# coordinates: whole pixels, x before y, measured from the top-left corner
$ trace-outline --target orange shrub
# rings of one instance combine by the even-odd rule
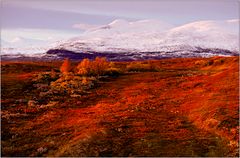
[[[51,90],[57,92],[57,94],[80,94],[84,93],[88,90],[92,88],[97,81],[95,77],[83,77],[71,75],[65,75],[50,84]]]
[[[84,59],[78,64],[77,69],[77,74],[85,76],[89,75],[91,72],[91,61],[88,59]]]
[[[105,57],[96,57],[92,65],[93,67],[92,71],[93,69],[93,74],[94,74],[98,76],[100,75],[104,75],[104,73],[109,66],[109,64],[106,59]]]
[[[69,73],[71,66],[70,60],[67,58],[67,60],[66,58],[60,68],[60,71],[64,74],[65,74]]]
[[[97,76],[104,75],[109,66],[109,64],[106,59],[107,58],[104,58],[96,57],[94,61],[90,61],[89,59],[84,59],[78,64],[77,69],[77,74],[84,76]]]

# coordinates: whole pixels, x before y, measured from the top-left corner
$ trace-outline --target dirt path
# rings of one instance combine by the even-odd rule
[[[16,137],[11,140],[13,148],[9,149],[9,152],[19,152],[18,156],[24,155],[35,156],[224,156],[227,150],[221,143],[221,139],[213,134],[205,132],[197,128],[188,119],[184,112],[177,110],[180,105],[184,103],[184,96],[173,96],[173,88],[184,82],[184,78],[174,72],[148,72],[144,73],[140,73],[125,75],[111,81],[103,83],[102,86],[92,91],[92,93],[80,100],[70,100],[62,104],[61,107],[51,109],[33,120],[27,122]],[[9,155],[14,155],[14,153],[9,153]]]

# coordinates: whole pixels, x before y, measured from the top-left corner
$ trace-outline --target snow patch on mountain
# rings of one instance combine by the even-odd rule
[[[195,47],[218,49],[224,49],[232,51],[239,51],[239,40],[238,26],[239,20],[215,21],[203,21],[195,22],[176,27],[167,23],[156,20],[142,20],[133,22],[129,22],[125,20],[118,19],[114,21],[107,25],[101,26],[87,31],[80,36],[75,38],[70,39],[54,48],[65,49],[77,52],[95,51],[96,52],[110,52],[114,53],[129,52],[156,52],[184,50],[189,49],[194,50]]]
[[[152,57],[156,58],[161,57],[187,57],[202,56],[206,57],[216,55],[222,55],[226,56],[239,54],[239,20],[235,19],[222,21],[200,21],[194,22],[180,26],[175,26],[162,21],[151,19],[135,21],[127,21],[122,19],[118,19],[106,25],[90,27],[83,33],[77,37],[60,41],[57,41],[53,43],[47,39],[45,40],[29,39],[21,37],[17,37],[11,41],[1,41],[1,54],[26,54],[30,56],[34,56],[40,53],[44,53],[50,50],[68,50],[77,53],[89,53],[93,52],[104,53],[116,54],[116,60],[121,54],[123,58],[132,58],[136,59]]]
[[[107,25],[105,25],[91,29],[85,32],[82,36],[91,38],[92,36],[103,37],[112,37],[112,35],[129,35],[141,33],[143,34],[150,33],[157,33],[165,31],[170,29],[173,28],[173,25],[163,22],[156,20],[141,20],[133,22],[129,22],[125,20],[119,19],[118,20],[114,20],[114,21]]]
[[[202,21],[198,22],[195,22],[174,28],[169,31],[166,35],[165,38],[164,43],[170,43],[174,45],[178,44],[179,45],[186,44],[197,47],[208,48],[214,48],[225,49],[233,51],[238,51],[239,49],[239,35],[238,30],[239,26],[237,22],[238,21]]]

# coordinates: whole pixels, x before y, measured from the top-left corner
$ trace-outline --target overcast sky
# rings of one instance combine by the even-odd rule
[[[24,36],[24,29],[28,34],[27,38],[37,38],[35,37],[44,38],[60,38],[77,35],[84,31],[85,27],[106,24],[116,19],[125,19],[131,21],[143,19],[155,19],[167,22],[175,25],[179,25],[195,21],[206,20],[220,20],[239,19],[239,4],[238,0],[1,0],[1,18],[2,38],[5,40],[10,40],[16,36]],[[60,34],[56,37],[56,31]]]

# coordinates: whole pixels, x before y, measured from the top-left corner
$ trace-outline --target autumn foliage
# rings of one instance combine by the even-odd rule
[[[91,69],[92,65],[91,67],[91,61],[88,59],[83,59],[77,66],[77,74],[86,76],[90,74],[91,74],[92,68]]]
[[[60,68],[60,71],[64,74],[65,74],[69,73],[71,66],[70,60],[67,58],[67,60],[66,58]]]
[[[51,82],[50,85],[51,89],[49,90],[58,94],[62,94],[75,95],[84,94],[88,90],[94,86],[100,76],[106,75],[111,76],[111,75],[115,75],[119,69],[115,68],[113,63],[110,64],[106,59],[106,58],[101,57],[97,57],[92,61],[88,59],[84,59],[79,63],[77,65],[74,70],[76,70],[74,72],[70,72],[71,64],[69,60],[70,59],[65,59],[63,63],[60,68],[60,71],[63,75],[55,81]],[[54,73],[51,74],[55,75]]]
[[[57,157],[64,156],[86,157],[90,156],[103,157],[107,156],[132,157],[142,156],[157,157],[239,157],[239,57],[186,58],[155,60],[157,61],[111,62],[99,57],[93,60],[85,59],[79,62],[71,62],[66,58],[64,62],[20,63],[1,63],[2,95],[1,106],[2,130],[1,134],[2,142],[2,156],[53,156]],[[114,78],[116,74],[123,74],[117,78]]]
[[[89,59],[84,59],[78,64],[77,69],[77,74],[84,76],[97,76],[104,75],[104,74],[109,66],[109,62],[107,62],[106,58],[96,57],[94,61],[90,61]]]

